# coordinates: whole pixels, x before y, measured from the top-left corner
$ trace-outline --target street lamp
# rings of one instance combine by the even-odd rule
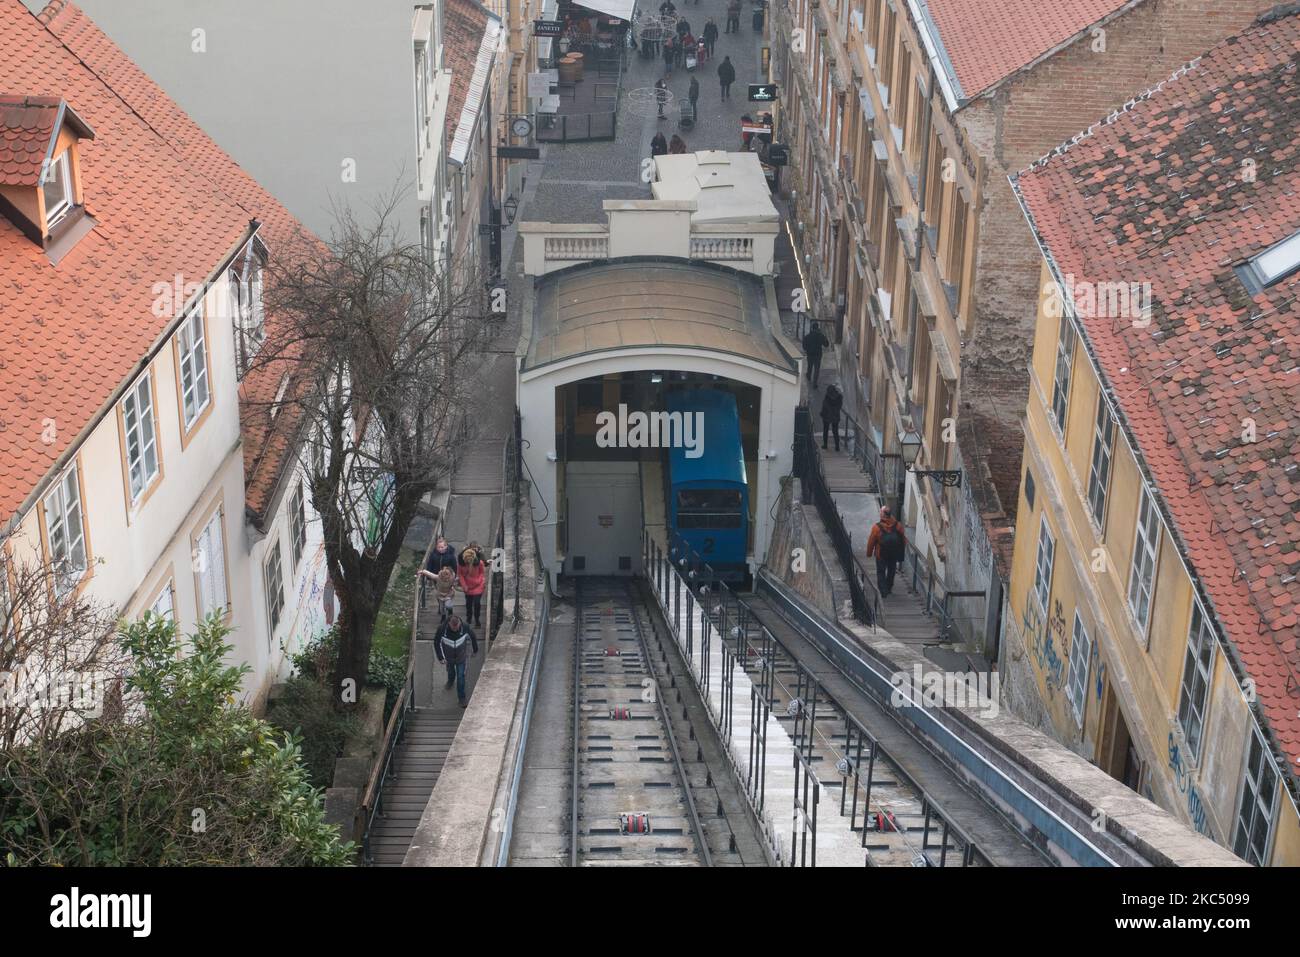
[[[512,193],[504,203],[504,210],[506,217],[506,225],[512,225],[518,212],[518,201]]]
[[[961,487],[962,481],[962,470],[917,470],[913,468],[921,449],[923,439],[915,429],[908,427],[900,437],[901,454],[905,465],[909,472],[918,478],[929,477],[934,479],[944,487]]]

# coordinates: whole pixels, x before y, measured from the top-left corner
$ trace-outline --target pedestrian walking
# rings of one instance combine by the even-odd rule
[[[741,4],[740,0],[730,0],[726,9],[727,17],[725,33],[739,32],[739,21],[741,10]]]
[[[664,120],[665,116],[664,110],[668,99],[668,89],[666,79],[662,77],[655,82],[655,94],[658,107],[658,118]],[[669,73],[671,73],[671,62],[668,66]]]
[[[663,58],[665,65],[667,76],[671,76],[676,54],[674,41],[672,37],[666,37],[663,43]]]
[[[702,34],[703,43],[708,56],[712,57],[716,41],[718,37],[718,29],[713,18],[711,16],[707,21]]]
[[[668,143],[662,131],[656,133],[651,142],[651,157],[657,157],[667,154],[668,150]]]
[[[723,61],[717,69],[717,74],[719,78],[721,87],[721,99],[725,101],[730,99],[729,90],[735,79],[735,69],[730,60],[729,56],[725,56]]]
[[[843,401],[843,395],[834,383],[828,385],[820,410],[823,427],[823,449],[827,448],[828,432],[833,433],[835,450],[839,452],[840,448],[838,432]]]
[[[818,324],[813,323],[809,331],[803,338],[802,343],[808,362],[807,377],[814,389],[818,386],[820,367],[824,350],[830,343]]]
[[[688,92],[688,98],[692,108],[692,112],[695,112],[700,90],[699,82],[696,76],[692,75],[690,81]]]
[[[455,684],[459,703],[462,708],[467,707],[466,688],[466,668],[471,646],[474,656],[479,652],[477,640],[473,631],[457,616],[453,614],[439,630],[435,644],[435,651],[439,660],[445,663],[448,675],[447,688]]]
[[[880,519],[871,529],[867,546],[867,557],[875,557],[878,588],[881,597],[888,597],[891,592],[897,568],[905,555],[906,543],[904,526],[892,516],[889,507],[885,506],[880,509]]]
[[[443,567],[434,578],[433,591],[436,605],[440,614],[440,622],[444,622],[453,610],[454,598],[457,587],[457,579],[453,568]]]
[[[674,134],[670,142],[668,151],[670,155],[679,154],[685,154],[687,150],[685,142],[680,135]]]
[[[416,574],[420,584],[420,609],[426,608],[426,579],[435,581],[440,570],[447,567],[454,571],[456,567],[456,551],[447,541],[444,536],[440,535],[436,538],[434,547],[430,552],[423,569]]]
[[[687,34],[691,32],[689,21],[683,17],[676,22],[675,31],[679,37],[683,37]]]
[[[465,623],[481,626],[482,599],[486,586],[486,564],[483,558],[482,551],[477,542],[473,542],[461,553],[457,570],[460,589],[464,593],[466,605]]]

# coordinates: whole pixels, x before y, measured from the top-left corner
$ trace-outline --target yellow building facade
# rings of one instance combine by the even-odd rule
[[[1251,710],[1251,682],[1213,633],[1193,586],[1192,574],[1166,524],[1158,490],[1144,481],[1117,407],[1105,393],[1081,329],[1067,310],[1045,263],[1026,417],[1024,461],[1010,592],[1011,611],[1005,629],[1004,685],[1025,682],[1039,722],[1059,740],[1208,836],[1257,864],[1300,864],[1300,818]]]

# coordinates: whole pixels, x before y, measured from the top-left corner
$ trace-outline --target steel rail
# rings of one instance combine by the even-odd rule
[[[637,599],[630,584],[625,581],[624,588],[630,608],[634,629],[649,676],[654,683],[656,704],[673,759],[674,766],[682,788],[696,843],[704,867],[712,867],[712,861],[690,784],[684,768],[672,723],[664,705],[649,646],[644,636],[638,611]]]

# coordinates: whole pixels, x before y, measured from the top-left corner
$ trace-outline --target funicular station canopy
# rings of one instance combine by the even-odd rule
[[[602,448],[597,436],[601,412],[666,412],[673,390],[718,390],[735,396],[748,484],[749,534],[744,563],[752,570],[765,559],[773,505],[783,477],[791,472],[794,413],[798,399],[799,351],[781,334],[772,278],[698,259],[635,256],[586,262],[536,277],[525,310],[532,323],[519,350],[519,396],[526,460],[533,485],[533,509],[542,561],[550,574],[632,574],[639,570],[641,529],[664,538],[668,456],[664,448]]]

